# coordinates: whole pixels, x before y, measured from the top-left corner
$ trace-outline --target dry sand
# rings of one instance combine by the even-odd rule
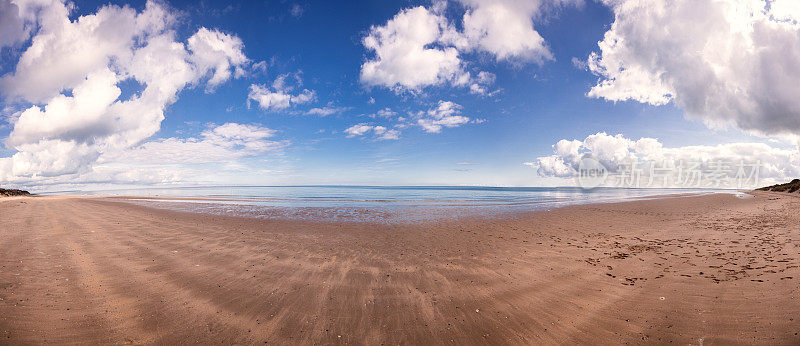
[[[29,198],[0,201],[0,344],[65,343],[353,343],[458,343],[645,343],[716,344],[743,343],[800,344],[800,253],[800,198],[759,192],[755,198],[741,199],[729,194],[571,207],[501,220],[483,220],[397,225],[262,220],[190,214],[145,208],[107,199]]]

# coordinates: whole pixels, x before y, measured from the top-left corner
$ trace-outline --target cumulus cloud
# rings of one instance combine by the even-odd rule
[[[732,169],[727,172],[731,177],[737,173],[736,165],[742,163],[750,165],[760,163],[759,176],[771,183],[796,178],[800,173],[800,168],[797,164],[800,159],[800,153],[796,148],[786,149],[775,147],[762,143],[730,143],[715,145],[688,146],[668,148],[654,138],[629,139],[620,134],[613,136],[602,132],[588,136],[582,140],[560,140],[553,147],[554,154],[538,158],[533,162],[525,163],[536,168],[539,176],[568,178],[575,177],[581,160],[587,155],[597,160],[611,172],[617,172],[618,168],[635,161],[652,162],[659,166],[676,167],[680,164],[696,163],[698,169],[713,170],[715,166],[725,162]]]
[[[33,4],[26,2],[24,13],[35,13],[33,19],[28,18],[25,23],[35,21],[38,25],[27,47],[23,50],[13,71],[0,78],[0,91],[6,99],[29,104],[17,117],[12,117],[13,128],[5,145],[16,152],[11,158],[0,158],[0,180],[54,176],[86,172],[102,153],[118,152],[142,142],[158,131],[167,106],[176,100],[179,92],[186,87],[206,84],[207,91],[237,74],[248,61],[242,52],[242,43],[237,37],[202,27],[184,43],[178,40],[174,31],[175,17],[163,4],[149,1],[143,11],[111,5],[103,6],[95,13],[70,20],[71,6],[59,1],[52,1],[34,11],[29,9]],[[120,84],[133,81],[141,89],[124,96]]]
[[[672,1],[604,0],[614,13],[614,22],[599,44],[599,52],[591,54],[587,62],[589,70],[601,77],[598,82],[589,92],[589,96],[615,101],[633,100],[658,106],[672,102],[684,110],[689,118],[699,119],[711,127],[734,126],[745,131],[769,135],[800,134],[800,76],[800,14],[796,0],[765,1],[761,0],[718,1],[714,0],[680,0]]]
[[[292,93],[295,87],[288,84],[287,79],[290,74],[285,74],[276,78],[270,88],[264,85],[252,84],[250,90],[248,97],[248,101],[255,101],[259,107],[265,110],[281,111],[297,105],[309,103],[315,100],[316,94],[313,90],[305,89],[296,93]],[[298,74],[294,74],[297,85],[303,84]]]
[[[427,111],[417,113],[417,123],[425,132],[434,133],[440,133],[443,127],[450,128],[457,127],[469,123],[471,119],[463,115],[459,115],[462,107],[454,102],[448,101],[439,101],[438,106]]]
[[[19,6],[9,0],[0,0],[0,48],[14,45],[28,37],[28,30],[25,25],[25,21],[21,15]]]
[[[775,19],[783,21],[792,21],[796,22],[800,21],[800,5],[797,1],[789,0],[773,0],[770,5],[770,12]]]
[[[377,137],[375,138],[378,140],[396,140],[400,138],[400,131],[396,129],[388,129],[382,126],[376,126],[373,130]]]
[[[545,10],[569,4],[580,4],[582,0],[549,0],[493,1],[461,0],[464,12],[460,29],[445,16],[446,2],[435,2],[432,7],[419,6],[402,10],[383,25],[371,27],[368,34],[362,42],[366,49],[375,55],[361,65],[361,81],[367,85],[387,87],[395,90],[416,92],[427,86],[444,84],[469,87],[473,93],[486,94],[485,85],[491,78],[486,74],[475,77],[468,70],[462,54],[473,52],[486,52],[499,61],[532,62],[540,63],[553,58],[543,39],[534,28],[533,18],[541,15]]]
[[[461,44],[470,49],[477,49],[491,53],[498,60],[515,60],[530,61],[541,63],[547,60],[553,60],[553,56],[548,48],[544,39],[534,28],[533,18],[539,16],[543,10],[554,7],[568,5],[581,4],[582,0],[531,0],[527,1],[511,0],[484,1],[480,0],[458,0],[468,8],[463,17],[463,39],[467,42]]]
[[[349,138],[350,138],[363,135],[367,133],[375,127],[366,123],[361,123],[353,125],[343,131],[347,134],[348,139]]]
[[[202,70],[209,71],[211,77],[207,82],[207,91],[211,91],[220,84],[230,79],[232,69],[237,77],[245,75],[245,71],[242,67],[248,60],[243,51],[244,46],[242,41],[238,37],[220,32],[215,30],[210,30],[203,27],[198,30],[198,32],[188,39],[188,47],[194,54],[191,55],[192,62]]]
[[[346,133],[347,138],[350,138],[362,136],[372,133],[374,140],[396,140],[400,138],[400,131],[396,129],[389,129],[383,126],[377,126],[366,123],[360,123],[351,126],[343,131]]]
[[[441,15],[433,12],[425,7],[420,6],[402,10],[382,26],[373,26],[368,36],[363,39],[364,46],[375,53],[375,57],[365,62],[361,68],[361,80],[368,85],[374,85],[392,88],[402,88],[417,90],[425,86],[447,83],[464,84],[466,75],[462,68],[457,49],[453,47],[437,47],[431,46],[440,41],[444,32],[448,26],[447,20]]]

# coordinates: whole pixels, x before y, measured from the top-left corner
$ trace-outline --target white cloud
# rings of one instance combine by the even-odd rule
[[[264,85],[252,84],[250,90],[248,97],[248,101],[255,101],[262,109],[267,110],[280,111],[297,105],[309,103],[315,100],[317,94],[312,90],[304,89],[297,93],[292,93],[294,87],[288,85],[287,79],[290,74],[285,74],[276,78],[272,84],[271,88]],[[300,85],[301,81],[298,74],[293,75],[297,81],[296,85]]]
[[[791,0],[774,0],[770,2],[770,13],[774,18],[778,20],[792,22],[796,25],[800,20],[800,5],[797,1]]]
[[[102,156],[99,161],[104,164],[112,163],[125,164],[196,164],[233,161],[241,157],[261,155],[284,147],[288,144],[284,141],[276,141],[268,140],[276,134],[274,130],[256,125],[249,125],[234,123],[227,123],[222,125],[212,125],[200,134],[199,138],[181,138],[173,137],[151,141],[116,154]]]
[[[240,160],[250,157],[256,157],[260,160],[266,159],[268,155],[280,157],[283,148],[290,144],[286,140],[273,140],[276,131],[261,126],[232,123],[227,123],[222,125],[210,124],[196,137],[185,138],[175,137],[152,140],[121,151],[111,151],[102,153],[91,165],[86,164],[82,172],[57,176],[38,175],[34,177],[16,177],[6,181],[24,185],[41,190],[51,190],[81,188],[88,184],[94,186],[145,185],[156,184],[219,183],[241,182],[241,175],[259,171]],[[59,150],[69,151],[77,148],[70,148],[71,142],[59,142],[60,146],[49,146],[50,153],[63,160],[54,160],[54,164],[76,164],[69,160],[70,156],[61,154]],[[0,161],[0,171],[4,170],[9,161]]]
[[[470,85],[469,89],[471,94],[486,95],[492,96],[496,91],[492,92],[488,91],[488,86],[493,84],[496,78],[494,74],[484,71],[480,71]]]
[[[443,127],[451,128],[460,126],[470,122],[470,118],[458,114],[461,112],[461,106],[455,103],[448,101],[439,101],[438,106],[425,112],[419,112],[416,116],[418,117],[417,124],[425,131],[431,133],[440,133]]]
[[[406,91],[418,92],[426,86],[446,84],[467,87],[474,93],[487,95],[486,85],[492,82],[494,78],[487,78],[486,72],[479,73],[476,80],[468,70],[462,54],[473,52],[487,52],[498,61],[529,62],[541,63],[553,58],[543,39],[534,28],[533,20],[547,10],[570,4],[580,4],[583,0],[509,0],[495,1],[459,0],[463,5],[462,32],[446,18],[446,1],[437,1],[430,7],[419,6],[401,10],[383,26],[372,26],[362,42],[366,49],[375,55],[361,65],[361,81],[367,85],[391,88],[397,92]]]
[[[238,37],[217,31],[204,28],[200,28],[197,33],[188,39],[188,48],[195,54],[191,54],[192,62],[202,70],[213,72],[212,76],[207,82],[207,91],[213,90],[213,88],[226,81],[231,77],[231,68],[232,66],[237,77],[246,74],[242,66],[249,61],[243,53],[244,44]]]
[[[611,172],[615,172],[620,166],[633,160],[652,161],[659,165],[667,162],[673,165],[678,162],[688,163],[695,162],[699,163],[701,168],[709,168],[720,162],[736,164],[743,162],[747,164],[761,163],[760,178],[769,179],[764,183],[786,181],[800,176],[800,169],[797,165],[800,155],[797,149],[784,149],[761,143],[730,143],[715,145],[704,145],[667,148],[655,138],[629,139],[620,134],[614,136],[601,132],[587,137],[583,140],[561,140],[552,146],[555,154],[537,158],[535,162],[525,163],[535,168],[540,176],[566,178],[575,177],[581,160],[587,154],[592,156]],[[733,169],[729,174],[736,174]]]
[[[582,70],[586,71],[588,70],[588,66],[587,62],[576,57],[572,57],[571,60],[572,65],[576,68]]]
[[[349,138],[350,138],[363,135],[371,130],[375,127],[366,123],[361,123],[353,125],[343,131],[347,134],[348,139]]]
[[[491,1],[475,0],[458,0],[469,8],[463,17],[463,34],[469,48],[490,52],[498,60],[510,60],[514,59],[541,63],[547,60],[553,60],[553,56],[547,47],[544,39],[534,28],[533,18],[549,7],[571,4],[581,4],[582,0],[570,1],[566,0],[554,1],[528,0],[495,0]]]
[[[397,115],[397,112],[393,111],[390,107],[386,107],[386,108],[381,109],[376,112],[373,114],[367,115],[371,118],[379,118],[390,119]]]
[[[183,43],[176,40],[174,15],[159,3],[149,1],[142,13],[130,8],[110,5],[102,7],[95,13],[69,20],[71,7],[57,0],[36,11],[30,12],[30,3],[20,13],[36,13],[25,21],[39,23],[27,48],[23,50],[13,72],[0,77],[0,90],[7,99],[28,102],[30,106],[13,119],[13,127],[6,144],[16,152],[11,158],[0,158],[0,180],[43,177],[87,172],[100,154],[122,151],[147,139],[159,130],[165,108],[176,100],[178,93],[187,86],[198,85],[209,75],[207,87],[212,88],[230,78],[232,72],[237,73],[247,61],[239,38],[212,30],[202,28],[187,40],[189,48]],[[119,83],[135,80],[142,88],[124,99]]]
[[[304,113],[307,115],[316,115],[324,117],[330,115],[344,112],[350,109],[350,107],[323,106],[325,107],[318,107],[312,108]]]
[[[373,134],[375,140],[396,140],[400,138],[400,131],[396,129],[388,129],[383,126],[377,126],[366,123],[360,123],[351,126],[344,130],[348,138],[358,137],[371,133]]]
[[[22,41],[27,38],[29,34],[29,30],[26,26],[25,20],[20,12],[20,9],[18,5],[8,0],[0,0],[0,49],[5,46],[12,46]]]
[[[303,14],[305,11],[304,7],[298,4],[293,4],[290,10],[290,14],[294,17],[296,18],[300,18]]]
[[[376,140],[395,140],[399,139],[400,131],[396,129],[388,129],[382,126],[377,126],[373,128],[373,130],[377,137]]]
[[[369,35],[363,39],[364,46],[375,53],[375,57],[365,62],[361,68],[361,80],[368,85],[400,89],[418,90],[426,86],[446,83],[463,84],[465,73],[462,69],[457,49],[453,47],[437,47],[431,46],[440,41],[443,33],[449,25],[444,17],[422,6],[402,10],[382,26],[373,26],[370,30]]]
[[[71,6],[58,1],[51,1],[40,9],[32,3],[25,2],[25,7],[37,14],[35,18],[40,25],[30,45],[22,54],[13,72],[0,78],[0,89],[6,98],[18,98],[35,103],[47,101],[65,90],[69,90],[82,82],[88,74],[109,66],[119,70],[121,77],[138,79],[141,77],[129,70],[130,60],[134,58],[134,53],[141,51],[146,44],[158,40],[173,42],[174,33],[169,29],[175,22],[175,17],[159,4],[150,1],[143,12],[139,13],[128,7],[104,6],[95,13],[78,18],[74,21],[68,20]],[[180,46],[184,58],[189,55]]]
[[[701,120],[711,127],[734,126],[743,130],[766,135],[800,134],[800,76],[800,27],[797,0],[766,1],[754,0],[717,1],[713,0],[680,0],[672,1],[604,0],[614,13],[616,19],[599,44],[600,51],[591,55],[588,61],[588,68],[601,78],[589,92],[590,96],[615,101],[631,100],[656,105],[672,102],[686,111],[687,117]]]

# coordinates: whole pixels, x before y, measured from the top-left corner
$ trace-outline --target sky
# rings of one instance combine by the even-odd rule
[[[797,135],[800,131],[800,7],[795,0],[593,0],[313,1],[120,1],[0,0],[0,185],[43,191],[141,186],[228,185],[413,185],[572,186],[584,155],[591,155],[611,170],[630,159],[698,162],[707,170],[719,161],[758,163],[763,182],[778,182],[800,176]]]

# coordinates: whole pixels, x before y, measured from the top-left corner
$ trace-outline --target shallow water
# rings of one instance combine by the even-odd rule
[[[118,196],[133,203],[165,209],[206,213],[279,219],[294,219],[383,222],[411,222],[444,218],[451,219],[478,215],[484,217],[490,217],[525,211],[545,210],[571,205],[648,199],[657,196],[671,196],[707,194],[717,192],[736,193],[730,190],[690,189],[642,189],[600,188],[589,190],[571,187],[489,187],[417,186],[397,187],[375,186],[217,186],[205,187],[155,188],[100,191],[81,191],[77,193]]]

